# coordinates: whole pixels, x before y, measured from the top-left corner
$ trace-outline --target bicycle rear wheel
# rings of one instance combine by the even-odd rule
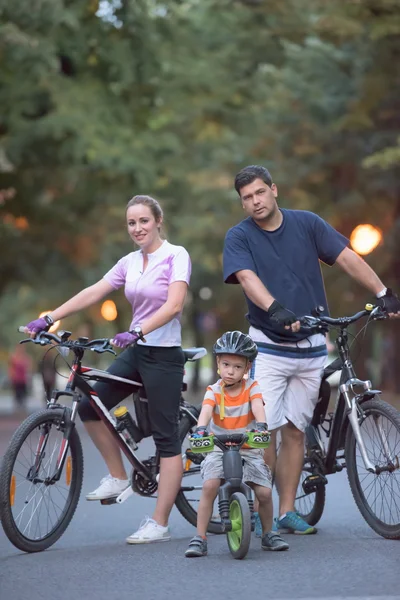
[[[325,504],[326,493],[325,486],[320,486],[314,492],[308,493],[304,490],[303,485],[306,479],[311,476],[316,472],[316,467],[312,460],[306,456],[305,456],[303,469],[296,494],[295,505],[295,510],[308,524],[313,526],[318,523],[322,516]]]
[[[182,485],[176,499],[175,504],[182,516],[191,524],[196,527],[197,523],[197,509],[200,498],[202,487],[202,481],[200,473],[200,464],[195,464],[203,459],[200,455],[187,455],[186,452],[190,447],[188,441],[193,425],[188,416],[184,416],[180,422],[180,438],[182,445],[182,454],[184,470]],[[219,534],[223,533],[223,527],[219,515],[215,514],[211,519],[208,528],[209,533]]]
[[[367,472],[351,426],[348,427],[345,446],[345,455],[349,482],[354,499],[362,515],[373,530],[384,538],[400,540],[400,413],[392,406],[381,400],[375,399],[364,402],[361,406],[363,415],[360,421],[361,434],[364,442],[369,460],[376,467],[385,469],[378,474]]]
[[[313,526],[318,523],[322,516],[325,504],[326,494],[325,485],[318,486],[315,492],[307,493],[304,489],[303,484],[307,478],[318,473],[318,468],[312,457],[312,452],[306,438],[305,445],[305,453],[304,457],[303,468],[296,493],[295,504],[295,510],[308,524]],[[278,454],[280,447],[280,442],[278,442],[277,449]]]
[[[25,552],[36,552],[46,550],[59,539],[69,525],[74,513],[79,499],[83,477],[83,457],[81,444],[76,428],[72,429],[69,439],[69,446],[62,474],[58,481],[54,481],[53,476],[56,472],[58,459],[65,445],[63,434],[65,427],[63,409],[46,409],[30,416],[21,424],[15,433],[3,458],[0,475],[0,519],[6,535],[13,545]]]

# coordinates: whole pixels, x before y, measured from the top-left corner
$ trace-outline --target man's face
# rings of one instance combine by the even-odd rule
[[[271,217],[276,214],[278,207],[276,200],[278,192],[275,184],[272,184],[270,188],[262,179],[258,178],[251,183],[245,186],[240,189],[240,195],[242,203],[242,206],[247,215],[260,222],[266,221]]]

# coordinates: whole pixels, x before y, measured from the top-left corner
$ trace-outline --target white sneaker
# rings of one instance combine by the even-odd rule
[[[129,480],[123,480],[114,478],[109,474],[101,480],[100,485],[98,488],[86,495],[86,500],[92,501],[93,500],[101,500],[110,498],[115,497],[122,493],[129,485]]]
[[[125,539],[128,544],[138,544],[170,541],[171,537],[169,533],[169,528],[158,524],[155,520],[147,516],[142,522],[138,530],[130,536]]]

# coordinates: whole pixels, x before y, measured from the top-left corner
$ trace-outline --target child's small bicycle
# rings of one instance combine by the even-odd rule
[[[245,443],[252,449],[268,448],[270,441],[270,432],[260,432],[248,431],[244,433],[202,436],[197,438],[193,437],[189,439],[192,452],[202,454],[213,451],[216,445],[223,453],[224,483],[220,486],[218,498],[219,513],[222,525],[222,532],[226,532],[229,549],[235,559],[242,559],[248,554],[251,538],[251,533],[254,529],[254,509],[251,488],[242,481],[243,475],[243,465],[240,450]]]

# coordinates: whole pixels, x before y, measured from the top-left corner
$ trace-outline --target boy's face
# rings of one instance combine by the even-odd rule
[[[239,382],[248,371],[250,367],[248,360],[245,357],[227,354],[217,355],[217,363],[220,375],[224,382],[228,385],[233,385]]]

